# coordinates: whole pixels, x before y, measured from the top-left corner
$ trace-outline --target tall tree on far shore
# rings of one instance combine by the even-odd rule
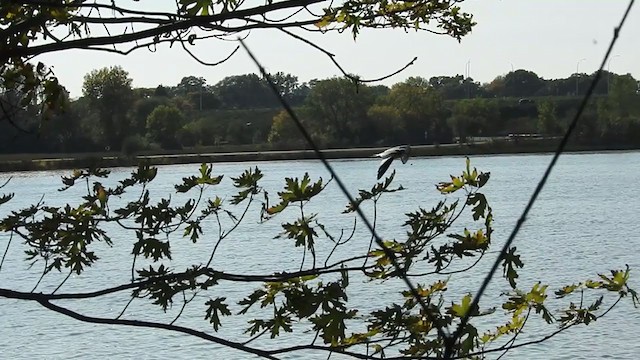
[[[432,87],[426,79],[418,77],[412,77],[403,82],[393,85],[388,96],[388,102],[394,106],[401,112],[402,116],[405,120],[407,135],[407,141],[414,144],[434,143],[442,143],[451,141],[451,131],[449,127],[446,123],[446,111],[441,94]]]
[[[178,142],[176,138],[176,134],[184,125],[184,118],[181,112],[174,106],[162,105],[156,107],[147,118],[146,123],[147,133],[150,139],[159,143],[163,148],[168,149],[176,148],[178,146]]]
[[[336,77],[318,81],[313,85],[305,103],[310,110],[310,114],[317,125],[313,125],[321,130],[334,145],[353,146],[371,140],[371,130],[367,125],[367,111],[374,102],[375,98],[370,88],[364,84],[356,85],[349,79]]]
[[[120,150],[122,139],[130,129],[130,125],[127,114],[134,100],[133,91],[131,86],[132,80],[129,76],[128,72],[119,66],[115,66],[92,71],[84,77],[83,90],[83,96],[88,99],[91,107],[98,113],[103,132],[103,141],[105,146],[115,150]]]

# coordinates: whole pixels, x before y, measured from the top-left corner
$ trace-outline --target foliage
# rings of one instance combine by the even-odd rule
[[[538,104],[538,131],[543,134],[550,134],[555,135],[560,133],[561,128],[557,118],[556,112],[556,108],[555,103],[549,101],[545,101]]]
[[[244,108],[259,108],[268,107],[275,103],[275,98],[265,81],[255,74],[247,74],[245,75],[229,76],[220,81],[215,87],[216,91],[220,98],[227,108],[235,109]]]
[[[353,219],[353,229],[339,229],[333,224],[336,215],[313,207],[332,182],[305,175],[285,179],[283,189],[274,197],[261,186],[264,175],[258,168],[250,168],[233,178],[215,174],[213,166],[203,164],[195,175],[184,177],[173,193],[154,202],[149,189],[159,170],[143,165],[113,186],[108,186],[108,171],[97,169],[77,171],[62,179],[64,192],[79,186],[86,191],[78,203],[51,207],[42,202],[12,212],[0,220],[0,230],[22,240],[28,262],[44,264],[43,278],[58,272],[86,279],[86,270],[97,263],[111,247],[131,246],[131,258],[113,264],[131,272],[130,282],[115,284],[104,278],[99,290],[91,293],[57,292],[64,287],[66,278],[53,293],[0,288],[1,297],[34,300],[48,309],[89,322],[118,325],[137,325],[185,333],[267,358],[288,352],[303,357],[310,352],[336,352],[352,358],[393,357],[442,357],[446,347],[454,357],[477,358],[539,341],[518,341],[518,336],[535,315],[550,325],[548,337],[597,320],[627,296],[637,306],[638,294],[629,287],[630,268],[599,274],[597,278],[563,286],[552,292],[549,286],[541,282],[521,287],[519,280],[525,261],[514,246],[502,258],[504,288],[509,289],[498,303],[481,302],[479,307],[471,308],[472,296],[456,286],[454,279],[483,276],[477,269],[492,245],[494,220],[489,200],[482,192],[491,175],[471,167],[468,158],[463,172],[436,185],[442,199],[404,212],[404,234],[384,234],[381,245],[368,236],[369,248],[357,251],[352,242],[365,240],[355,229],[358,219],[354,214],[356,208],[372,214],[375,225],[386,198],[401,195],[404,187],[393,185],[395,172],[368,190],[361,189],[353,203],[349,203],[340,216]],[[273,235],[282,257],[297,253],[301,262],[295,270],[280,260],[277,269],[266,273],[234,273],[221,269],[216,259],[224,255],[217,252],[223,242],[246,241],[237,229],[250,225],[252,214],[258,215],[260,230],[250,241],[260,242]],[[128,291],[131,300],[149,302],[165,313],[176,304],[182,309],[171,323],[83,315],[81,300],[121,294]],[[197,307],[209,331],[173,325],[187,307]],[[248,341],[226,339],[227,326],[234,318],[244,321]],[[389,293],[368,301],[367,305],[354,306],[349,299],[364,288]],[[186,253],[174,249],[204,244],[209,250],[200,259],[179,259]],[[114,240],[110,233],[113,226],[130,235],[131,243]],[[225,284],[241,284],[242,293],[235,299],[233,293],[221,295]],[[398,285],[405,275],[416,282],[415,294]],[[469,316],[457,342],[449,338],[464,316]],[[253,341],[266,336],[274,339],[269,347],[253,346]],[[218,189],[227,181],[233,192],[222,197]],[[277,341],[287,333],[296,334],[283,342]],[[13,195],[2,197],[2,204],[11,201]],[[247,250],[261,251],[247,243]],[[395,297],[389,289],[399,289]],[[73,301],[73,309],[65,306]]]
[[[292,147],[304,145],[300,132],[291,118],[286,111],[283,110],[273,117],[272,123],[268,137],[268,143],[276,145],[281,144],[285,144]],[[303,124],[308,127],[308,122],[304,121]],[[297,111],[297,115],[301,116],[301,111]]]
[[[451,116],[448,120],[455,135],[462,141],[467,141],[467,137],[472,136],[484,136],[488,134],[495,134],[504,128],[504,124],[500,124],[500,118],[499,109],[495,102],[479,99],[469,99],[467,100],[461,100],[455,103],[453,107]]]
[[[451,138],[451,134],[446,124],[446,111],[441,94],[431,87],[426,79],[418,77],[413,77],[408,79],[404,82],[393,85],[388,96],[389,103],[398,108],[405,122],[407,131],[407,137],[411,143],[437,143],[450,142]]]
[[[294,75],[278,73],[274,77],[282,93],[319,144],[326,146],[380,145],[445,143],[469,137],[479,141],[489,138],[504,138],[507,134],[536,133],[546,136],[558,136],[575,113],[580,99],[572,96],[548,96],[547,92],[561,92],[576,85],[570,79],[542,80],[546,83],[538,92],[539,96],[528,98],[495,98],[504,91],[493,87],[495,83],[480,85],[461,77],[412,78],[388,88],[336,78],[299,83]],[[120,150],[112,145],[134,135],[153,138],[146,127],[146,120],[153,110],[162,105],[177,108],[184,116],[183,127],[175,132],[175,141],[167,147],[202,147],[224,145],[267,145],[280,149],[300,148],[305,146],[293,124],[279,114],[273,94],[265,93],[264,81],[254,75],[232,77],[208,86],[205,79],[192,76],[185,77],[177,85],[133,89],[129,98],[121,95],[128,93],[128,74],[119,68],[120,80],[125,90],[101,101],[88,96],[68,101],[66,112],[52,112],[48,122],[37,121],[42,108],[37,103],[24,108],[19,104],[24,95],[16,90],[0,93],[3,109],[10,112],[12,123],[0,121],[2,152],[62,152],[103,151],[107,145],[113,150]],[[638,147],[638,82],[630,75],[609,74],[609,87],[604,87],[591,105],[573,142],[601,147]],[[112,135],[117,138],[111,141],[104,128],[113,121],[113,130],[126,129],[126,136]],[[107,89],[118,82],[93,82]],[[467,98],[466,87],[477,92],[477,97]],[[241,79],[255,78],[249,87]],[[34,132],[34,136],[27,137],[21,129]],[[111,69],[101,69],[91,73],[108,73]],[[258,94],[263,97],[247,98]],[[499,77],[495,82],[505,82]]]
[[[122,154],[126,156],[132,156],[139,152],[147,150],[154,149],[153,144],[149,143],[149,140],[139,135],[132,135],[125,138],[122,142]],[[157,150],[159,147],[154,148]]]
[[[543,87],[544,83],[542,79],[538,77],[538,75],[533,72],[520,69],[509,73],[504,78],[504,85],[503,92],[498,95],[512,97],[519,97],[534,96]]]
[[[133,101],[132,80],[124,69],[118,66],[91,71],[85,76],[83,84],[83,96],[87,98],[91,106],[95,109],[99,116],[104,133],[105,145],[114,147],[114,149],[119,149],[123,135],[128,133],[130,126],[127,116],[127,112]]]
[[[344,78],[331,78],[325,80],[321,80],[314,83],[306,100],[305,104],[309,111],[310,120],[317,132],[323,134],[333,145],[358,145],[369,136],[368,129],[365,125],[367,121],[367,111],[374,101],[374,96],[369,87],[364,85],[354,84],[351,80]]]
[[[455,76],[434,76],[429,79],[429,85],[441,93],[445,99],[462,99],[469,98],[484,97],[486,89],[469,77],[465,78],[461,75],[457,75]]]
[[[155,109],[161,105],[170,105],[169,99],[165,96],[139,96],[135,101],[132,106],[130,113],[129,113],[132,131],[137,134],[146,134],[146,122],[148,117]]]
[[[156,107],[147,118],[146,125],[148,135],[152,140],[160,143],[163,148],[172,148],[176,146],[177,142],[175,135],[178,130],[182,128],[184,121],[183,115],[177,108],[172,106],[161,105]]]
[[[401,143],[403,138],[406,136],[406,125],[399,109],[391,105],[374,104],[368,110],[367,115],[372,127],[372,131],[376,139],[380,139],[383,143],[390,144]]]

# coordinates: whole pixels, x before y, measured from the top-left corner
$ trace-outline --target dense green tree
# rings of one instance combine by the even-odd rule
[[[203,77],[187,76],[181,79],[180,83],[172,89],[175,95],[187,101],[191,104],[193,109],[199,111],[215,109],[219,108],[221,105],[221,101],[215,93],[213,87],[209,86]]]
[[[41,122],[38,134],[38,142],[45,146],[48,152],[75,152],[92,150],[91,141],[85,130],[88,125],[84,116],[87,112],[85,99],[85,104],[81,101],[70,101],[64,112],[55,112],[49,121]],[[64,96],[68,99],[69,94],[65,92]]]
[[[431,87],[426,79],[418,77],[412,77],[403,82],[393,85],[387,98],[388,103],[397,108],[405,122],[405,127],[407,132],[406,139],[409,143],[415,144],[434,143],[445,143],[451,141],[452,135],[449,127],[446,123],[447,111],[444,105],[442,97],[438,91]]]
[[[148,98],[154,96],[155,93],[157,89],[155,88],[132,88],[133,92],[134,98],[138,99],[139,98]]]
[[[147,118],[155,109],[161,105],[165,105],[169,104],[169,98],[162,96],[151,96],[147,97],[139,98],[133,103],[129,114],[131,123],[131,133],[134,134],[144,135],[146,133],[147,123]]]
[[[390,89],[388,86],[384,85],[370,85],[369,87],[372,93],[376,99],[379,99],[384,97],[388,95]]]
[[[616,76],[610,84],[609,94],[606,98],[602,98],[598,103],[598,123],[600,135],[606,143],[611,143],[640,144],[638,137],[640,130],[640,97],[637,82],[631,75]]]
[[[303,103],[310,90],[306,84],[299,83],[297,76],[280,72],[271,75],[272,80],[279,92],[288,103],[294,106],[299,105]],[[273,104],[277,106],[279,104],[274,97]]]
[[[556,107],[554,102],[549,100],[538,103],[538,132],[545,135],[558,135],[562,129],[556,114]]]
[[[630,73],[622,76],[617,76],[612,80],[608,98],[607,99],[613,106],[620,116],[639,115],[640,113],[640,94],[637,80],[632,77]]]
[[[487,95],[487,97],[495,98],[504,96],[505,86],[505,77],[501,75],[495,78],[490,82],[482,85],[484,91]]]
[[[451,116],[448,120],[455,136],[459,137],[460,141],[466,141],[469,136],[475,137],[482,136],[493,136],[498,135],[503,128],[503,124],[501,124],[499,110],[494,100],[480,99],[459,100],[453,105]]]
[[[272,124],[268,136],[268,143],[275,145],[286,145],[292,147],[298,147],[303,146],[305,142],[299,130],[287,112],[283,110],[273,117]],[[305,113],[304,109],[297,109],[297,115],[303,119],[307,116],[300,113]],[[307,122],[306,121],[302,123],[306,126]]]
[[[367,125],[367,112],[369,108],[375,101],[374,95],[369,87],[364,84],[355,84],[351,79],[336,77],[315,82],[304,104],[309,108],[311,119],[314,123],[313,127],[326,136],[331,144],[345,146],[352,146],[364,143],[369,143],[373,140],[371,130]]]
[[[201,92],[208,86],[206,79],[202,77],[190,76],[186,76],[181,79],[180,83],[178,83],[174,90],[177,94],[184,95],[192,93],[197,93]]]
[[[240,109],[261,108],[275,106],[275,97],[265,81],[260,76],[253,74],[229,76],[217,83],[214,88],[224,107],[228,109]],[[286,91],[283,87],[283,91]]]
[[[375,104],[369,108],[367,115],[370,122],[373,133],[375,134],[376,144],[380,144],[393,145],[404,142],[406,135],[406,125],[401,113],[395,106]]]
[[[103,141],[104,145],[109,147],[114,150],[119,150],[122,139],[131,129],[131,125],[129,120],[127,114],[134,100],[133,90],[131,86],[132,80],[127,72],[121,67],[116,66],[112,67],[95,70],[85,75],[83,85],[83,96],[87,98],[91,106],[97,113],[101,123],[104,136]]]
[[[529,97],[534,96],[544,87],[544,80],[542,79],[536,74],[534,72],[520,69],[509,73],[504,77],[504,87],[499,95],[510,97]]]
[[[33,103],[33,101],[25,101],[25,93],[19,88],[7,88],[0,82],[0,120],[9,126],[13,124],[19,129],[27,129],[32,126],[32,121],[28,120],[36,116],[37,108]]]
[[[176,132],[184,126],[184,119],[182,114],[175,106],[160,105],[153,110],[149,115],[146,122],[147,134],[151,140],[158,142],[163,148],[169,149],[176,148],[178,143],[176,137]]]
[[[154,96],[161,97],[169,97],[170,95],[169,91],[166,87],[162,85],[158,85],[155,89],[154,92]]]
[[[444,99],[458,99],[473,98],[485,95],[484,94],[480,85],[471,78],[465,78],[461,75],[454,76],[434,76],[429,79],[429,85],[438,91]]]
[[[182,146],[209,146],[220,145],[225,139],[225,131],[224,124],[211,118],[199,118],[194,121],[189,122],[183,126],[183,128],[179,130],[177,136],[178,140]]]

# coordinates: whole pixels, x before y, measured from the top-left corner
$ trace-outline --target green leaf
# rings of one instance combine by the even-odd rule
[[[291,318],[287,315],[284,314],[284,309],[280,308],[276,313],[273,319],[267,323],[271,329],[271,337],[272,339],[279,336],[281,329],[287,332],[292,332],[291,323]]]
[[[383,182],[378,182],[372,187],[370,191],[364,190],[359,190],[359,194],[357,198],[355,198],[353,202],[348,204],[346,208],[342,213],[348,213],[356,211],[359,206],[364,202],[368,200],[372,200],[377,201],[383,193],[391,193],[403,190],[405,189],[401,185],[396,188],[389,188],[395,176],[395,169],[389,176],[385,178]]]
[[[318,315],[310,319],[314,325],[313,329],[319,331],[325,344],[329,344],[333,346],[336,346],[342,342],[346,337],[345,333],[346,329],[345,319],[346,320],[354,318],[357,313],[355,310],[342,311],[332,308],[326,313]]]
[[[286,185],[285,186],[284,191],[278,192],[278,194],[281,200],[279,204],[266,209],[267,215],[274,215],[281,212],[288,207],[289,203],[299,203],[306,202],[321,192],[323,188],[323,181],[321,177],[317,182],[312,184],[308,172],[304,176],[301,180],[297,178],[285,178]]]
[[[524,265],[520,259],[520,255],[516,255],[516,247],[511,247],[504,255],[502,264],[503,268],[503,272],[504,276],[508,279],[510,286],[515,289],[516,287],[516,280],[519,276],[515,268],[522,268]]]
[[[256,290],[250,295],[237,303],[240,305],[245,305],[245,307],[237,314],[245,314],[257,301],[261,299],[266,295],[267,295],[267,292],[261,289],[257,289],[259,290]]]
[[[209,322],[213,325],[214,331],[218,331],[221,325],[220,316],[227,316],[231,315],[227,305],[223,302],[227,299],[224,297],[219,297],[215,299],[209,299],[205,304],[207,308],[205,316],[205,320],[209,320]]]
[[[217,185],[222,181],[223,175],[215,177],[211,177],[212,171],[212,165],[209,165],[202,163],[199,172],[200,172],[199,176],[183,177],[183,184],[178,184],[174,186],[178,193],[185,193],[197,186],[202,187],[206,185]]]
[[[480,193],[474,193],[467,198],[466,205],[475,205],[472,209],[473,219],[476,221],[482,217],[483,219],[485,216],[485,211],[487,210],[488,206],[487,200],[484,194]]]
[[[236,205],[242,202],[250,196],[248,195],[255,195],[259,193],[260,189],[258,182],[263,176],[262,172],[256,167],[255,170],[251,169],[245,170],[239,177],[235,178],[231,178],[234,183],[234,187],[242,189],[238,194],[234,195],[231,201],[232,204]]]
[[[452,305],[450,309],[451,309],[451,313],[455,316],[461,318],[465,316],[470,310],[470,307],[472,302],[472,298],[471,294],[466,294],[463,298],[460,304],[459,305],[454,303]]]
[[[565,286],[559,290],[555,291],[555,295],[559,298],[562,298],[572,293],[577,289],[581,287],[582,283],[577,283],[579,284],[574,284]]]
[[[185,228],[183,236],[190,236],[191,242],[196,243],[199,237],[203,232],[199,222],[193,221],[188,221],[187,224],[188,224]]]

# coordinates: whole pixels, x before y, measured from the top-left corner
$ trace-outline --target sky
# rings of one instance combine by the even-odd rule
[[[417,61],[405,71],[380,83],[390,86],[411,76],[432,77],[442,75],[451,76],[468,73],[475,81],[488,82],[515,69],[527,69],[546,79],[566,77],[577,71],[581,73],[593,73],[599,66],[617,25],[628,4],[626,0],[467,0],[461,3],[463,10],[472,13],[477,24],[471,33],[459,42],[451,37],[416,31],[365,29],[354,42],[351,33],[303,34],[332,53],[347,72],[357,74],[364,78],[377,78],[393,72],[417,57]],[[102,52],[75,50],[43,55],[35,59],[52,66],[61,83],[70,91],[72,98],[81,96],[83,76],[94,69],[117,65],[122,66],[131,76],[134,87],[175,86],[185,76],[201,76],[213,85],[227,76],[258,72],[257,67],[241,49],[228,62],[212,67],[199,64],[179,47],[162,46],[156,52],[140,49],[127,56]],[[297,40],[273,30],[253,31],[245,42],[270,73],[280,71],[295,75],[302,81],[339,76],[340,72],[326,55]],[[631,73],[636,79],[640,79],[640,8],[636,6],[631,12],[612,53],[611,61],[605,67],[618,74]],[[235,47],[234,43],[211,40],[198,43],[193,52],[206,61],[215,62],[225,57]],[[135,2],[143,7],[145,2]]]

